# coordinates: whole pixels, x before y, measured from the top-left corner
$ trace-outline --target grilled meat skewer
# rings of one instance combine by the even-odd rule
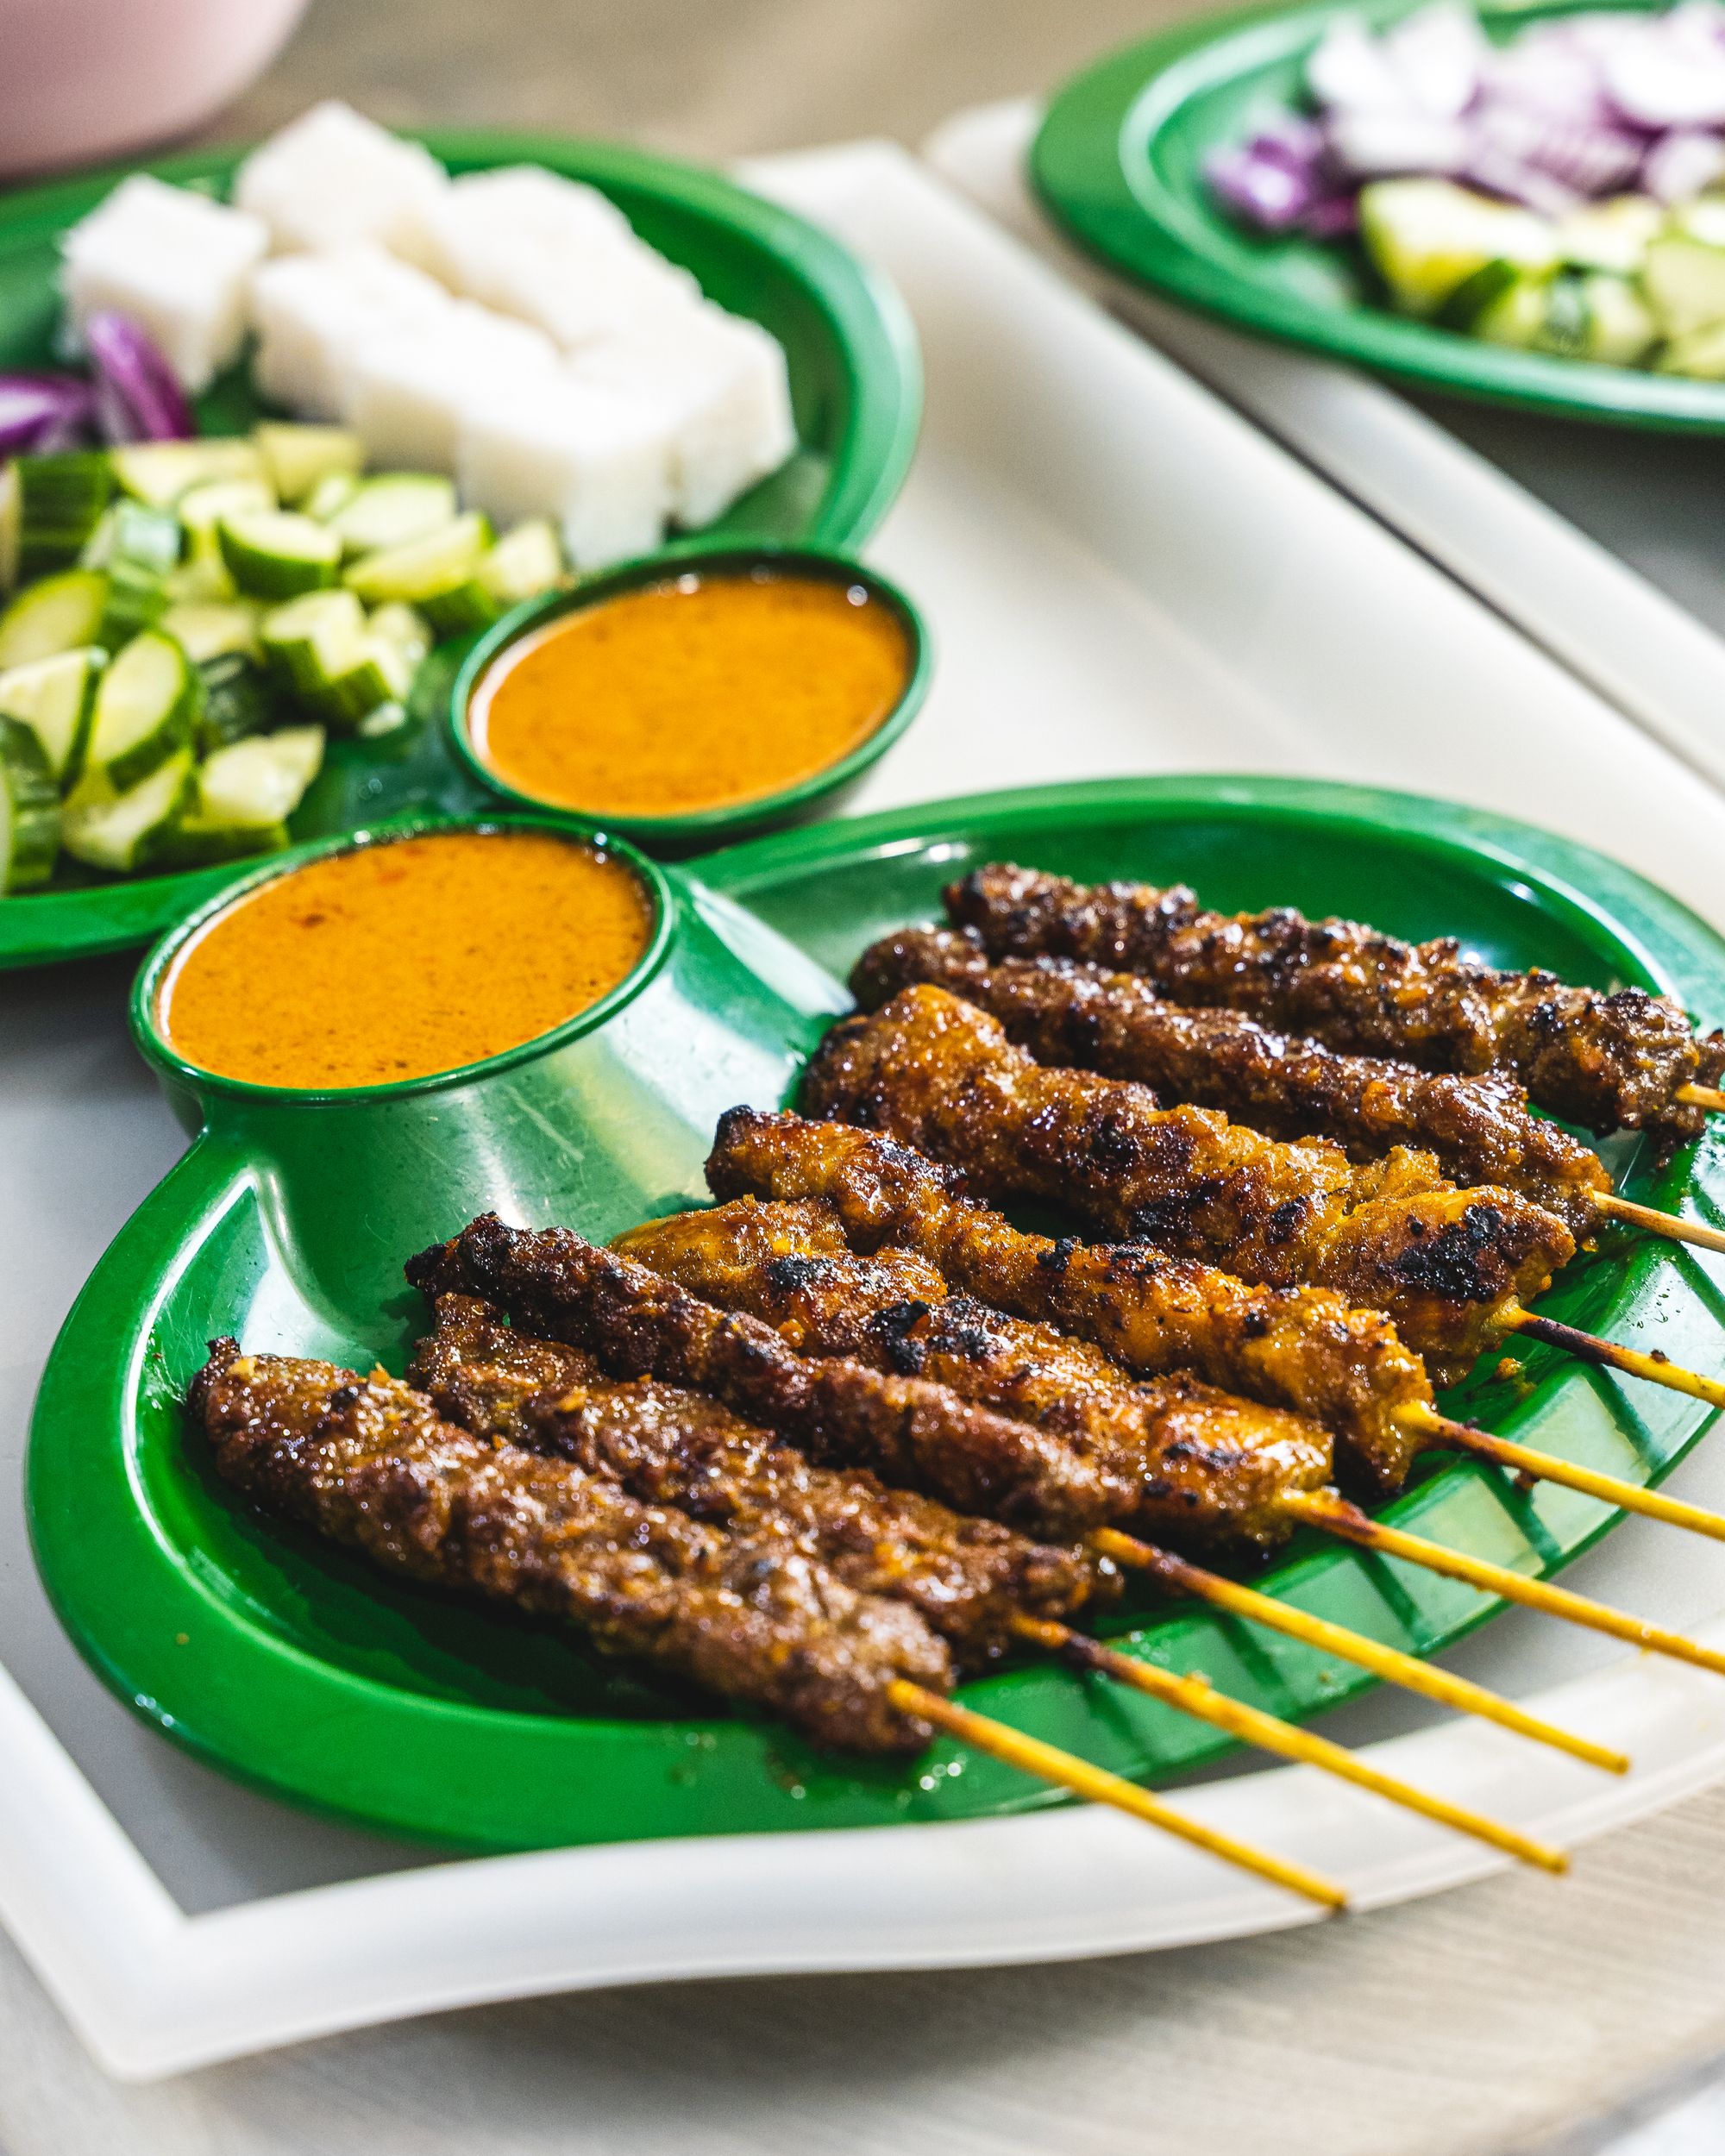
[[[1098,1247],[1025,1233],[962,1193],[962,1178],[902,1144],[852,1127],[738,1107],[723,1116],[706,1174],[715,1196],[825,1200],[833,1206],[853,1247],[868,1253],[894,1243],[928,1258],[955,1288],[998,1308],[1094,1341],[1133,1371],[1151,1375],[1191,1370],[1217,1388],[1304,1416],[1331,1430],[1344,1472],[1371,1491],[1399,1489],[1427,1437],[1402,1417],[1433,1407],[1426,1367],[1379,1312],[1357,1309],[1328,1289],[1251,1288],[1220,1269],[1136,1245]]]
[[[1453,1382],[1510,1329],[1509,1318],[1541,1292],[1576,1246],[1563,1222],[1506,1188],[1458,1190],[1445,1181],[1433,1156],[1396,1147],[1384,1161],[1358,1167],[1327,1140],[1276,1141],[1198,1106],[1159,1107],[1147,1087],[1087,1072],[1048,1069],[1011,1044],[996,1019],[939,987],[913,986],[875,1014],[835,1025],[805,1072],[801,1097],[806,1112],[879,1131],[962,1170],[979,1197],[995,1203],[1031,1197],[1065,1207],[1099,1234],[1218,1263],[1247,1282],[1274,1288],[1305,1284],[1335,1290],[1353,1305],[1385,1311],[1408,1345],[1427,1356],[1438,1382]]]
[[[1165,1099],[1214,1109],[1278,1138],[1332,1138],[1357,1162],[1379,1157],[1398,1144],[1428,1150],[1454,1183],[1502,1185],[1557,1215],[1581,1243],[1599,1227],[1599,1200],[1612,1194],[1609,1175],[1592,1149],[1529,1109],[1526,1090],[1504,1069],[1465,1075],[1429,1072],[1385,1057],[1342,1055],[1314,1041],[1277,1033],[1238,1010],[1170,1002],[1138,976],[1057,957],[991,959],[974,931],[911,929],[880,939],[857,962],[850,985],[864,1011],[876,1010],[915,982],[943,987],[992,1014],[1014,1044],[1045,1064],[1082,1068],[1150,1086]]]
[[[1329,1436],[1315,1424],[1283,1411],[1235,1400],[1185,1375],[1133,1382],[1094,1345],[951,1294],[935,1266],[909,1250],[886,1249],[868,1258],[852,1254],[833,1210],[819,1203],[760,1203],[746,1198],[712,1209],[649,1222],[617,1239],[612,1247],[709,1302],[766,1321],[802,1355],[845,1357],[878,1369],[936,1381],[967,1400],[1048,1431],[1093,1457],[1103,1457],[1130,1497],[1111,1524],[1139,1534],[1173,1539],[1183,1548],[1273,1547],[1289,1530],[1278,1502],[1289,1489],[1320,1489],[1332,1479]]]
[[[507,1445],[495,1446],[441,1420],[429,1401],[380,1372],[366,1378],[329,1363],[241,1352],[233,1340],[216,1341],[188,1402],[211,1443],[219,1472],[258,1505],[362,1552],[388,1572],[574,1624],[602,1651],[647,1660],[715,1694],[775,1714],[820,1745],[900,1755],[921,1751],[932,1733],[894,1703],[894,1688],[906,1682],[943,1695],[953,1682],[950,1652],[906,1602],[856,1593],[778,1537],[729,1537],[676,1511],[641,1504],[606,1481]]]
[[[998,1523],[959,1514],[925,1495],[888,1489],[868,1471],[828,1470],[708,1398],[650,1379],[607,1380],[591,1353],[511,1328],[487,1303],[450,1293],[436,1298],[435,1331],[419,1342],[406,1381],[430,1397],[442,1415],[477,1434],[549,1453],[622,1486],[631,1496],[750,1538],[775,1533],[854,1590],[908,1601],[966,1669],[984,1668],[1023,1638],[1023,1621],[1068,1619],[1118,1593],[1120,1576],[1111,1562],[1083,1550],[1033,1542]]]

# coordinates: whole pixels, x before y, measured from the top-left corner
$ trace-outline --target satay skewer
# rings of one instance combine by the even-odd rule
[[[1725,1383],[1672,1362],[1661,1351],[1635,1350],[1531,1312],[1513,1308],[1508,1314],[1509,1329],[1527,1338],[1534,1338],[1596,1366],[1610,1369],[1702,1401],[1714,1408],[1725,1407]]]
[[[1593,1201],[1598,1212],[1628,1226],[1671,1240],[1725,1253],[1725,1232],[1680,1216],[1649,1207],[1611,1192],[1597,1194]],[[1722,1105],[1725,1105],[1725,1095],[1720,1095]]]
[[[1725,1091],[1696,1083],[1689,1083],[1679,1087],[1673,1097],[1680,1103],[1702,1108],[1711,1112],[1725,1112]]]

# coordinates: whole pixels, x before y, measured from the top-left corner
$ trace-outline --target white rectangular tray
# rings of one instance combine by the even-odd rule
[[[123,1037],[122,963],[0,981],[0,1437],[7,1458],[0,1526],[0,1918],[102,2067],[141,2078],[329,2031],[471,2002],[662,1977],[1056,1959],[1220,1937],[1301,1921],[1298,1907],[1113,1815],[1081,1809],[979,1825],[587,1849],[455,1864],[310,1820],[226,1784],[135,1723],[78,1664],[41,1598],[25,1548],[17,1490],[26,1413],[46,1344],[96,1257],[176,1151],[179,1138]],[[1646,735],[894,149],[866,146],[755,166],[754,182],[835,226],[896,277],[919,322],[928,372],[927,429],[912,483],[872,552],[925,604],[939,652],[927,713],[856,806],[1110,771],[1270,768],[1427,790],[1530,816],[1620,855],[1716,916],[1725,808]],[[1649,1810],[1725,1771],[1725,1690],[1675,1668],[1650,1669],[1511,1617],[1462,1651],[1471,1670],[1636,1752],[1636,1777],[1617,1785],[1482,1727],[1421,1727],[1385,1703],[1352,1716],[1347,1732],[1432,1786],[1570,1840]],[[1344,1878],[1364,1905],[1430,1890],[1492,1868],[1483,1852],[1302,1771],[1225,1777],[1180,1801]],[[1718,1609],[1717,1586],[1684,1539],[1630,1526],[1578,1576],[1650,1615],[1695,1625]],[[74,2072],[71,2053],[21,1965],[0,1960],[0,2139],[15,2134],[9,2092]],[[1680,1481],[1700,1495],[1725,1474],[1696,1460]]]

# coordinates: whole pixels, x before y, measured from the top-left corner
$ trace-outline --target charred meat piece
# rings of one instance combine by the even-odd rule
[[[963,1511],[1064,1540],[1111,1520],[1131,1501],[1131,1485],[1106,1462],[1082,1457],[1051,1435],[968,1402],[929,1381],[889,1376],[849,1361],[806,1362],[759,1320],[724,1313],[642,1266],[564,1230],[514,1231],[490,1214],[408,1263],[408,1279],[430,1294],[455,1290],[492,1302],[526,1331],[590,1349],[612,1377],[649,1376],[711,1395],[737,1414],[787,1437],[819,1465],[868,1467],[890,1486],[921,1489]]]
[[[801,1453],[708,1398],[652,1379],[609,1380],[591,1355],[561,1344],[538,1340],[507,1325],[488,1304],[463,1295],[438,1296],[436,1332],[420,1342],[407,1376],[443,1413],[479,1435],[519,1440],[619,1483],[633,1496],[656,1506],[672,1506],[734,1534],[777,1537],[856,1591],[908,1601],[967,1668],[983,1668],[1012,1646],[1017,1616],[1060,1621],[1115,1595],[1119,1579],[1108,1562],[1081,1550],[1034,1542],[996,1523],[963,1516],[928,1496],[888,1489],[869,1472],[817,1468]]]
[[[913,986],[875,1014],[833,1027],[806,1070],[801,1096],[806,1112],[881,1131],[962,1169],[978,1196],[996,1203],[1032,1197],[1063,1207],[1095,1232],[1215,1263],[1257,1285],[1324,1287],[1390,1316],[1408,1344],[1432,1359],[1439,1382],[1454,1379],[1505,1335],[1504,1313],[1537,1296],[1575,1247],[1563,1222],[1505,1188],[1456,1189],[1443,1180],[1432,1156],[1397,1147],[1384,1160],[1359,1167],[1328,1140],[1276,1141],[1195,1106],[1162,1109],[1145,1087],[1082,1071],[1046,1068],[1012,1044],[995,1019],[940,987]]]
[[[803,1355],[846,1357],[881,1369],[934,1379],[963,1397],[1052,1432],[1086,1455],[1108,1458],[1113,1473],[1137,1494],[1112,1525],[1195,1549],[1275,1546],[1290,1530],[1276,1503],[1285,1491],[1322,1489],[1331,1480],[1332,1447],[1323,1429],[1283,1411],[1236,1400],[1183,1374],[1135,1382],[1092,1344],[949,1293],[944,1278],[928,1260],[889,1246],[869,1258],[850,1253],[835,1213],[817,1202],[777,1203],[740,1199],[712,1209],[650,1222],[619,1238],[614,1246],[717,1305],[766,1320]]]
[[[646,1662],[723,1698],[775,1714],[822,1746],[896,1755],[920,1751],[932,1733],[894,1708],[889,1689],[901,1678],[944,1692],[953,1680],[949,1651],[906,1602],[856,1593],[781,1537],[735,1535],[629,1497],[616,1483],[505,1444],[493,1445],[441,1420],[430,1400],[378,1371],[368,1377],[317,1361],[242,1353],[228,1339],[216,1341],[191,1389],[189,1409],[209,1438],[219,1473],[260,1507],[362,1552],[387,1572],[574,1625],[600,1651]]]
[[[1432,1070],[1471,1073],[1501,1068],[1515,1074],[1540,1107],[1597,1132],[1647,1128],[1665,1146],[1699,1135],[1705,1114],[1675,1097],[1687,1083],[1717,1084],[1725,1062],[1725,1036],[1698,1038],[1678,1005],[1635,987],[1607,992],[1567,986],[1546,971],[1501,972],[1468,958],[1451,937],[1411,945],[1360,924],[1338,919],[1310,921],[1290,908],[1229,916],[1204,910],[1190,890],[1120,883],[1090,887],[1006,864],[978,868],[944,893],[953,924],[977,931],[992,956],[1069,957],[1147,977],[1176,1002],[1231,1006],[1347,1051],[1396,1057]]]
[[[1224,1390],[1309,1418],[1333,1433],[1342,1469],[1370,1491],[1399,1489],[1423,1440],[1399,1418],[1402,1408],[1433,1405],[1427,1372],[1380,1313],[1353,1308],[1331,1290],[1251,1288],[1230,1274],[1139,1245],[1095,1247],[1025,1233],[963,1194],[963,1177],[897,1142],[846,1126],[738,1107],[722,1117],[706,1178],[716,1196],[825,1200],[835,1208],[851,1246],[866,1252],[896,1244],[929,1259],[954,1287],[1013,1315],[1044,1321],[1098,1344],[1133,1371],[1153,1375],[1189,1370]]]
[[[991,959],[975,931],[913,928],[881,939],[858,961],[850,985],[864,1010],[875,1010],[918,981],[945,988],[995,1017],[1013,1043],[1044,1063],[1082,1068],[1150,1086],[1165,1099],[1214,1109],[1279,1138],[1328,1136],[1358,1162],[1379,1157],[1398,1144],[1429,1150],[1455,1183],[1502,1185],[1560,1218],[1578,1242],[1592,1237],[1600,1224],[1595,1200],[1612,1188],[1605,1167],[1590,1147],[1530,1110],[1525,1088],[1504,1069],[1466,1075],[1429,1072],[1384,1057],[1339,1054],[1315,1041],[1277,1033],[1243,1012],[1222,1007],[1188,1007],[1161,997],[1144,978],[1059,957]]]

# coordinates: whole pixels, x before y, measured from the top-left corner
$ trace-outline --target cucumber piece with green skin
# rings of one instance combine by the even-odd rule
[[[237,479],[204,481],[190,488],[172,511],[186,528],[192,555],[221,557],[216,529],[223,516],[273,511],[278,505],[273,491],[261,480]]]
[[[0,674],[0,714],[32,730],[40,743],[51,776],[62,790],[75,780],[82,768],[98,680],[107,661],[107,652],[94,646],[29,662]]]
[[[299,505],[304,513],[326,523],[347,505],[359,491],[361,482],[357,476],[349,473],[332,473],[321,479]]]
[[[156,506],[171,507],[191,487],[210,480],[267,479],[264,461],[255,444],[242,437],[204,437],[194,440],[139,443],[116,448],[107,454],[116,480],[129,496]]]
[[[486,624],[500,611],[477,580],[477,573],[492,538],[488,520],[476,511],[416,540],[366,555],[345,570],[343,582],[369,605],[398,601],[415,606],[440,636]]]
[[[223,516],[216,524],[221,550],[230,574],[242,593],[269,599],[285,599],[337,583],[342,544],[332,530],[297,511],[254,511]]]
[[[562,582],[566,565],[557,532],[549,519],[536,519],[516,525],[496,542],[480,563],[476,580],[502,611]]]
[[[1713,322],[1666,343],[1658,357],[1657,372],[1701,380],[1725,380],[1725,322]]]
[[[1659,336],[1657,323],[1634,283],[1628,277],[1602,272],[1587,273],[1583,279],[1590,318],[1580,356],[1606,364],[1631,367],[1643,362]]]
[[[363,555],[409,543],[456,521],[457,507],[454,482],[434,473],[387,473],[363,481],[350,500],[329,518],[329,528],[338,534],[348,555]]]
[[[15,460],[0,464],[0,591],[10,590],[17,580],[19,541],[19,492]]]
[[[297,694],[312,697],[358,661],[367,633],[364,610],[353,592],[338,588],[312,593],[266,612],[260,625],[260,639],[264,654],[288,687]]]
[[[254,830],[286,823],[323,766],[326,736],[323,727],[316,724],[285,728],[237,743],[209,756],[198,773],[197,815],[204,824]]]
[[[107,579],[99,572],[75,568],[43,580],[20,591],[0,617],[0,671],[93,642],[107,604]]]
[[[15,460],[18,495],[18,572],[24,578],[74,565],[98,525],[114,492],[114,474],[106,452],[79,452]]]
[[[1401,308],[1429,317],[1469,279],[1495,262],[1506,264],[1517,273],[1549,271],[1559,259],[1555,228],[1531,211],[1479,196],[1446,179],[1398,179],[1377,181],[1362,190],[1358,201],[1362,245]]]
[[[152,629],[133,638],[113,659],[98,682],[85,759],[85,774],[116,794],[128,793],[162,762],[190,745],[201,699],[201,683],[182,647],[171,637]]]
[[[165,613],[171,603],[165,580],[179,561],[184,535],[174,512],[124,500],[113,507],[106,538],[107,604],[95,639],[111,651]]]
[[[1641,276],[1642,290],[1665,336],[1676,342],[1725,319],[1725,246],[1713,245],[1678,230],[1660,236],[1649,245]]]
[[[369,634],[393,645],[400,652],[410,669],[417,668],[436,642],[429,624],[417,610],[403,602],[394,601],[375,608],[368,617]]]
[[[1665,206],[1647,197],[1623,196],[1590,204],[1560,219],[1556,235],[1563,262],[1568,266],[1603,271],[1624,277],[1636,276],[1644,265],[1648,246],[1666,224]]]
[[[32,729],[12,718],[0,716],[0,893],[9,894],[44,884],[51,875],[60,845],[62,812],[59,790],[38,737]]]
[[[156,625],[166,634],[172,636],[196,665],[231,654],[242,654],[254,659],[260,655],[260,630],[262,611],[258,603],[235,599],[228,602],[181,601],[170,606]]]
[[[129,873],[149,859],[152,840],[180,818],[195,795],[195,769],[191,748],[183,746],[158,764],[147,776],[124,791],[109,786],[101,772],[89,770],[64,802],[60,839],[66,852],[85,864],[117,873]]]
[[[239,651],[229,651],[201,662],[198,667],[202,689],[201,706],[194,729],[194,744],[199,755],[207,755],[267,729],[281,716],[278,698],[268,675],[255,660]]]
[[[334,724],[355,728],[381,705],[401,702],[411,684],[413,667],[394,643],[369,633],[363,637],[360,655],[352,665],[325,684],[307,700]]]
[[[364,464],[364,447],[360,436],[350,429],[330,425],[268,422],[254,426],[252,436],[276,492],[283,503],[295,506],[305,501],[323,481],[330,477],[357,475]]]

